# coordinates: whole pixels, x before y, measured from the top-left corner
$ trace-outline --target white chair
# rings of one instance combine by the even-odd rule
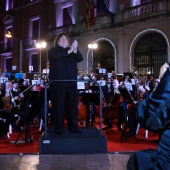
[[[42,118],[40,121],[39,130],[40,132],[42,130],[43,122]]]
[[[136,134],[138,134],[140,126],[140,124],[138,123],[136,131]],[[148,138],[148,130],[145,130],[145,138]]]
[[[43,119],[40,120],[39,131],[43,130],[42,129],[43,124],[44,125]],[[50,115],[52,114],[48,113],[48,117],[49,117],[51,116]],[[50,122],[50,118],[49,119]]]

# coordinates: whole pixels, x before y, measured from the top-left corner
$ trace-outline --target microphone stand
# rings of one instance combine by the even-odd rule
[[[33,90],[30,95],[29,93],[28,100],[27,98],[25,102],[23,98],[23,101],[22,101],[25,105],[24,109],[25,113],[25,117],[26,115],[25,120],[25,128],[26,129],[21,129],[21,131],[18,136],[15,142],[15,145],[17,143],[19,138],[21,138],[19,137],[23,135],[22,134],[23,130],[25,130],[25,143],[29,142],[28,141],[28,139],[31,143],[32,145],[33,143],[33,142],[31,138],[31,135],[29,129],[28,115],[29,113],[29,103],[31,99],[31,97],[33,93]],[[30,86],[25,90],[21,93],[23,93],[30,89],[33,85],[34,86],[34,84]]]

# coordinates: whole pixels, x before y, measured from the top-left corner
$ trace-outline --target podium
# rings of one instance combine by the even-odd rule
[[[69,129],[65,128],[63,133],[59,136],[55,136],[54,133],[54,129],[52,128],[48,128],[47,131],[47,136],[46,138],[44,133],[41,138],[39,140],[39,153],[42,154],[70,154],[89,153],[107,153],[107,140],[105,136],[101,136],[98,129],[95,127],[83,127],[78,129],[83,133],[79,134],[75,134],[67,130]]]
[[[79,134],[75,134],[71,132],[65,127],[63,132],[60,136],[56,136],[54,133],[54,129],[52,127],[48,127],[47,129],[39,140],[39,153],[42,154],[69,154],[90,153],[107,153],[107,139],[104,135],[100,133],[99,129],[93,126],[94,127],[79,127],[79,130],[83,133]],[[82,93],[84,102],[85,102],[89,103],[94,102],[94,104],[99,104],[99,95],[98,93],[94,94],[86,93]]]
[[[90,153],[106,153],[107,151],[107,139],[101,132],[101,128],[99,129],[96,127],[79,127],[79,130],[83,133],[79,134],[75,134],[69,131],[67,127],[65,127],[63,132],[60,136],[56,136],[54,132],[54,128],[46,126],[47,122],[47,120],[45,120],[45,130],[43,134],[39,140],[39,153],[42,154],[69,154]],[[95,104],[100,104],[101,106],[101,100],[99,101],[99,96],[98,98],[99,94],[101,99],[101,91],[100,89],[100,92],[93,96],[98,96],[93,98],[92,99],[86,96],[91,94],[84,95],[85,97],[84,101],[90,103],[95,101]],[[45,105],[47,102],[47,87],[46,85],[45,92]],[[47,108],[46,106],[45,111],[47,114]],[[101,124],[101,120],[100,118],[100,122]]]

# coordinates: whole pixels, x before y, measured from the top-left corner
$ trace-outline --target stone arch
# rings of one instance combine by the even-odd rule
[[[106,38],[100,38],[96,40],[92,43],[96,43],[104,41],[110,42],[108,43],[113,47],[114,51],[114,66],[116,73],[117,71],[117,53],[114,43],[110,40]],[[89,68],[89,55],[90,49],[88,49],[87,54],[86,63],[87,61],[86,66],[87,71]]]
[[[151,29],[153,28],[144,30],[137,34],[130,45],[129,53],[130,69],[132,68],[132,52],[134,49],[136,44],[141,37],[146,34],[151,32],[155,32],[161,34],[164,38],[167,44],[167,53],[168,57],[167,55],[168,61],[170,61],[170,48],[169,41],[166,35],[161,31],[157,29]]]

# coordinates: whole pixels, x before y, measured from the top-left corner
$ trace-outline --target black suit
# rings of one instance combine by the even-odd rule
[[[111,99],[113,95],[114,97],[114,88],[112,84],[111,83],[109,88],[107,83],[105,86],[104,85],[102,89],[104,97],[106,103],[109,104],[109,103]],[[108,128],[112,128],[112,120],[107,117],[105,117],[104,120],[104,124],[107,125]]]
[[[112,84],[111,83],[109,88],[107,83],[105,86],[104,85],[102,89],[104,97],[106,101],[107,104],[109,102],[111,97],[114,95],[114,88]]]
[[[52,104],[52,110],[54,117],[54,127],[55,133],[62,133],[64,129],[64,113],[66,113],[68,124],[68,126],[69,130],[73,130],[77,128],[76,121],[77,121],[78,95],[77,86],[77,82],[71,82],[67,81],[61,82],[57,81],[59,82],[52,82],[50,85],[50,92]],[[83,57],[79,51],[77,51],[77,54],[73,53],[68,54],[68,50],[58,46],[51,48],[48,52],[48,57],[50,64],[49,80],[51,81],[56,80],[76,80],[77,78],[77,63],[82,61]]]

